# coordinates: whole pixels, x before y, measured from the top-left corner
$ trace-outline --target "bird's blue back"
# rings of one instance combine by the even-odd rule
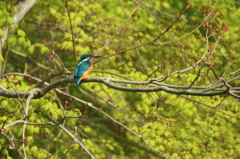
[[[92,63],[91,60],[93,59],[93,55],[90,53],[85,53],[87,54],[83,54],[80,58],[80,61],[74,73],[74,78],[76,82],[76,86],[78,86],[79,85],[81,81],[81,77],[85,76],[84,73],[89,70],[89,67],[90,69]],[[89,73],[88,71],[87,73]]]
[[[78,78],[83,76],[84,72],[86,72],[88,70],[91,65],[91,61],[89,61],[93,58],[89,58],[91,59],[86,59],[88,60],[84,61],[79,62],[79,63],[74,73],[74,77],[77,77]]]

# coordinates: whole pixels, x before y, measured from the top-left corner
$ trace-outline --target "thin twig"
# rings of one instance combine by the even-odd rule
[[[69,11],[68,6],[69,8],[68,4],[68,0],[65,0],[66,4],[67,15],[68,15],[70,26],[71,33],[72,37],[73,51],[74,56],[75,60],[76,65],[77,63],[76,50],[75,46],[75,42],[73,30],[72,22]]]

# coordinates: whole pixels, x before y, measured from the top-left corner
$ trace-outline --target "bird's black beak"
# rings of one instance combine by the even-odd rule
[[[91,57],[96,58],[101,57],[101,55],[94,55]]]

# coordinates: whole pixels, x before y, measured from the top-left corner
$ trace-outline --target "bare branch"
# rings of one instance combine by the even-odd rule
[[[178,89],[177,85],[175,89],[168,87],[167,85],[163,86],[154,86],[152,82],[153,81],[143,81],[145,82],[139,81],[133,81],[121,80],[112,78],[100,77],[90,77],[89,79],[81,81],[83,82],[81,83],[96,82],[102,83],[104,84],[110,88],[112,88],[118,90],[132,92],[155,92],[162,91],[173,94],[182,95],[206,96],[214,96],[218,95],[227,94],[229,90],[229,88],[225,88],[219,89],[221,90],[215,89],[220,87],[220,85],[218,85],[211,88],[207,87],[205,87],[206,91],[201,90],[199,91],[195,91],[189,90],[189,88],[187,85],[185,90],[178,90],[177,87]],[[45,83],[47,86],[35,93],[33,99],[40,98],[42,97],[51,90],[63,84],[69,83],[73,83],[75,82],[73,77],[67,77],[69,78],[64,78],[57,81],[51,84]],[[1,89],[0,92],[0,96],[6,96],[4,97],[14,98],[23,97],[23,96],[27,97],[31,94],[29,92],[25,92],[21,91],[18,92]],[[148,88],[136,87],[130,87],[122,85],[114,84],[115,83],[120,83],[138,85],[144,85],[148,86]],[[225,82],[228,83],[228,81]]]
[[[60,124],[54,124],[53,122],[39,123],[31,123],[24,120],[18,120],[16,121],[15,121],[7,125],[2,129],[4,129],[8,128],[14,125],[19,123],[23,123],[25,125],[51,125],[60,127],[66,134],[74,140],[74,142],[75,142],[81,146],[91,159],[95,159],[95,158],[89,151],[81,141],[76,138],[76,136],[75,136],[67,129],[62,125]]]

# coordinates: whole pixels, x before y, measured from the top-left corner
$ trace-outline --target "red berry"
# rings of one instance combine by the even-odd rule
[[[222,34],[223,34],[228,31],[228,28],[226,28],[222,30]]]
[[[228,94],[224,94],[223,97],[228,97]]]
[[[65,101],[65,104],[68,104],[66,105],[71,104],[67,101]]]
[[[184,44],[179,44],[179,45],[182,49],[184,46]]]

